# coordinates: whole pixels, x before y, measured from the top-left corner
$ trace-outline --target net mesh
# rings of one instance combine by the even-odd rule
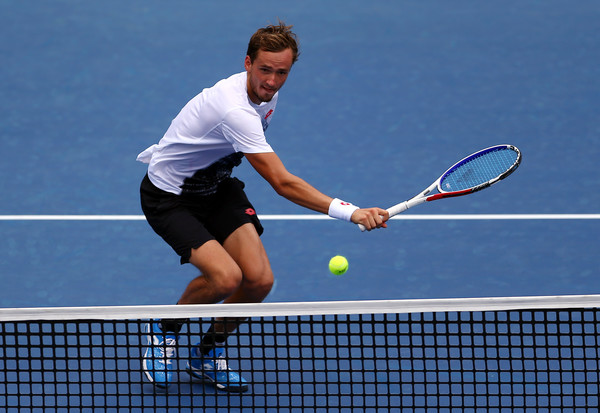
[[[481,409],[486,410],[598,408],[599,404],[599,299],[595,296],[570,297],[565,303],[555,297],[515,303],[498,300],[464,301],[449,306],[443,301],[348,302],[335,304],[335,310],[323,303],[286,304],[273,309],[264,303],[247,307],[215,306],[217,314],[210,316],[211,306],[168,306],[149,310],[145,308],[95,309],[87,313],[77,309],[65,309],[58,314],[42,309],[22,312],[0,310],[0,405],[2,409],[20,411],[77,411],[96,409],[123,411],[171,408],[175,411],[225,411],[229,409],[287,411],[404,411]],[[229,393],[197,380],[191,380],[185,368],[191,360],[192,348],[214,318],[251,315],[227,341],[227,364],[249,382],[249,390],[243,393]],[[142,360],[148,341],[144,328],[149,316],[179,318],[183,315],[202,314],[188,320],[178,339],[172,382],[166,390],[150,383],[143,372]]]

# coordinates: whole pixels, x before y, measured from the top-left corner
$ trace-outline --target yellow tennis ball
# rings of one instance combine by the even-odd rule
[[[345,273],[348,269],[348,262],[346,258],[342,256],[338,255],[332,258],[329,262],[329,271],[335,275],[341,275]]]

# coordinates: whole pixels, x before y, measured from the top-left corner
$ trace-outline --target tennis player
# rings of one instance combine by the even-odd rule
[[[356,224],[362,224],[369,230],[386,226],[388,214],[383,208],[360,208],[342,200],[325,195],[300,178],[290,173],[268,143],[264,133],[273,118],[277,103],[278,95],[299,55],[296,35],[282,22],[257,30],[250,39],[244,63],[245,71],[233,75],[204,90],[187,103],[173,121],[161,140],[138,155],[138,160],[149,164],[147,173],[141,184],[141,205],[148,222],[157,234],[163,238],[181,258],[181,263],[191,263],[200,270],[201,275],[191,281],[177,304],[224,303],[251,303],[263,301],[273,286],[273,273],[260,237],[263,230],[255,209],[244,192],[244,183],[232,176],[232,169],[246,159],[278,194],[299,205]],[[228,368],[223,347],[228,334],[235,330],[240,320],[227,322],[214,322],[194,348],[187,369],[192,376],[211,383],[223,390],[238,392],[246,391],[249,383]],[[157,385],[166,387],[173,378],[176,338],[182,326],[181,320],[161,320],[147,325],[148,345],[144,355],[143,368],[148,379]]]

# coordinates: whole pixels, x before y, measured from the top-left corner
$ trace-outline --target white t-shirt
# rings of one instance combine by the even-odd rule
[[[210,88],[205,89],[186,104],[174,120],[161,140],[138,155],[137,160],[149,164],[148,175],[151,182],[160,189],[176,194],[184,192],[200,194],[208,194],[214,192],[218,183],[230,175],[233,167],[239,165],[244,153],[261,153],[274,152],[267,142],[264,133],[270,122],[277,103],[278,92],[271,101],[256,105],[250,101],[247,91],[247,73],[242,72],[220,81]]]

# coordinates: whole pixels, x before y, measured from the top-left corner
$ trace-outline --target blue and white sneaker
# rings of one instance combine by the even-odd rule
[[[232,371],[228,368],[227,361],[225,357],[225,350],[223,346],[217,346],[207,355],[202,355],[198,345],[191,350],[191,359],[186,368],[190,375],[203,381],[214,385],[218,389],[230,392],[244,392],[248,390],[248,382],[238,374]]]
[[[176,355],[176,350],[177,336],[171,333],[164,334],[157,322],[153,322],[146,325],[145,330],[147,334],[148,344],[143,356],[143,370],[149,381],[160,387],[167,387],[173,379],[173,364],[172,362]]]

